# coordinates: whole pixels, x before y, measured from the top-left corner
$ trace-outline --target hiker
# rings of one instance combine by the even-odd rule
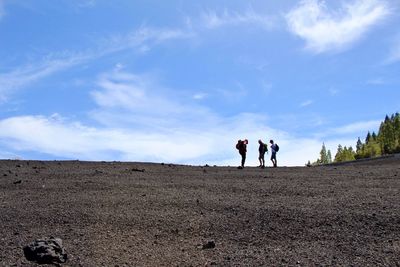
[[[244,141],[240,140],[239,139],[237,145],[236,143],[236,148],[238,149],[242,159],[241,160],[241,166],[237,167],[240,169],[243,169],[244,167],[245,162],[246,158],[247,147],[248,141],[246,138]]]
[[[268,148],[267,144],[263,143],[261,139],[258,141],[259,145],[259,158],[258,158],[260,162],[260,163],[259,167],[264,168],[265,168],[265,161],[264,156],[267,151],[268,153]]]
[[[276,144],[275,144],[273,140],[270,140],[271,148],[271,160],[273,164],[273,167],[277,167],[277,163],[276,154],[278,152],[279,148],[280,147]]]

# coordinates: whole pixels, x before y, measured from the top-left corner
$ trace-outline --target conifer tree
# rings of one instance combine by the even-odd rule
[[[327,155],[327,162],[328,164],[332,163],[332,157],[331,152],[332,151],[328,150]]]

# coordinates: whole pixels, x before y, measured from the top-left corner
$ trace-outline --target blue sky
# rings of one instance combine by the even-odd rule
[[[238,165],[240,160],[234,145],[238,139],[249,138],[248,165],[257,165],[257,141],[273,139],[280,145],[278,165],[301,165],[317,159],[323,142],[335,153],[338,144],[354,146],[358,136],[364,139],[367,131],[376,131],[385,115],[400,111],[400,12],[400,0],[303,1],[198,1],[56,0],[0,0],[0,158],[107,160],[170,162],[187,164]]]

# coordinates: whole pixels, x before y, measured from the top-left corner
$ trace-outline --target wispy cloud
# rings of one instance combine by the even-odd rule
[[[159,29],[142,26],[136,30],[127,34],[121,35],[114,35],[99,41],[97,47],[86,51],[77,53],[69,52],[48,55],[36,63],[32,63],[17,67],[9,72],[0,73],[0,100],[5,100],[9,94],[16,90],[30,85],[35,82],[59,72],[64,71],[80,64],[89,62],[107,55],[118,52],[131,49],[136,49],[139,53],[143,53],[143,48],[146,47],[145,51],[149,50],[153,47],[167,41],[175,39],[189,38],[192,34],[181,30],[171,29]]]
[[[82,55],[71,55],[65,56],[66,55],[53,58],[49,57],[38,63],[34,63],[20,67],[18,67],[10,72],[6,73],[0,73],[0,99],[6,100],[9,94],[16,90],[29,85],[39,80],[49,76],[53,74],[64,70],[83,62],[88,59],[88,56]]]
[[[367,121],[357,122],[340,127],[330,130],[334,134],[346,134],[359,133],[361,132],[365,134],[369,131],[372,131],[378,129],[381,122],[382,121],[376,120],[370,120],[372,121]]]
[[[302,0],[298,6],[285,15],[289,29],[292,33],[300,37],[306,41],[306,48],[317,53],[332,51],[340,51],[349,47],[364,36],[372,27],[389,15],[391,11],[386,1],[370,0],[354,0],[350,3],[343,4],[339,10],[330,10],[324,1],[316,0]]]
[[[386,83],[386,81],[382,78],[373,78],[375,79],[371,79],[366,82],[369,85],[382,85]]]
[[[4,3],[4,1],[6,0],[0,0],[0,21],[5,14]]]
[[[214,10],[210,10],[201,14],[202,23],[206,28],[213,29],[225,26],[233,26],[241,24],[253,24],[258,25],[266,29],[272,29],[276,24],[275,18],[271,16],[262,15],[256,12],[251,8],[244,12],[230,11],[228,9],[224,9],[221,13]]]
[[[201,93],[197,93],[193,95],[193,99],[200,100],[201,100],[205,99],[208,95],[209,94],[205,93],[199,92]]]
[[[144,26],[142,26],[137,29],[129,33],[125,34],[116,34],[109,36],[103,40],[98,42],[101,44],[98,50],[102,54],[108,54],[128,49],[137,49],[141,52],[147,52],[153,47],[167,41],[192,38],[196,34],[191,30],[164,28],[155,28]]]
[[[300,104],[300,107],[306,107],[312,105],[314,101],[312,100],[307,100],[303,102]]]
[[[178,122],[187,124],[198,123],[202,125],[208,122],[203,118],[211,118],[209,110],[203,106],[199,106],[193,98],[189,97],[182,97],[178,90],[171,90],[162,86],[157,83],[157,77],[147,74],[135,74],[116,69],[110,72],[101,74],[97,81],[97,88],[90,93],[98,108],[92,112],[92,116],[104,124],[109,125],[116,125],[116,122],[123,124],[128,122],[143,126],[155,125],[159,128],[164,127],[169,128]],[[120,116],[122,111],[130,114],[127,118]]]

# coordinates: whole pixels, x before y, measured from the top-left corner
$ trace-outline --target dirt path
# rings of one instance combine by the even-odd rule
[[[54,236],[62,239],[69,258],[65,266],[296,266],[378,266],[400,266],[400,159],[395,158],[378,163],[310,168],[282,168],[270,169],[246,168],[242,170],[226,167],[196,167],[161,164],[78,162],[0,161],[0,266],[36,266],[24,259],[22,247],[38,238]],[[215,248],[203,249],[201,245],[210,240],[215,241]]]

